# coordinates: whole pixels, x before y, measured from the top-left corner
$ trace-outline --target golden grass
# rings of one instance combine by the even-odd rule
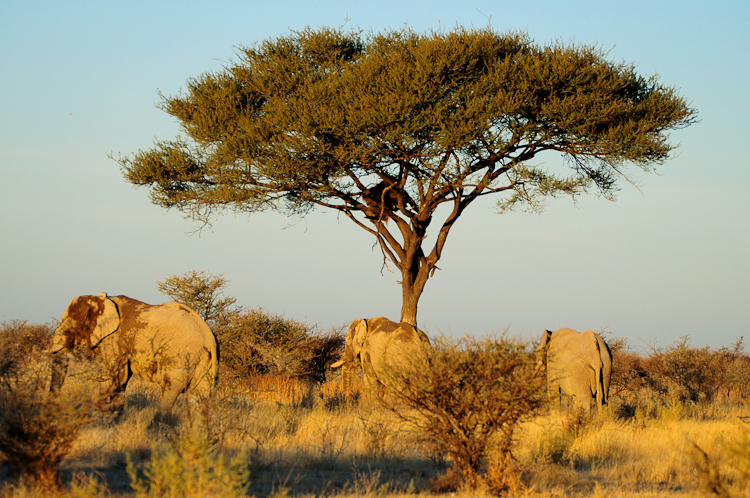
[[[634,420],[621,420],[609,414],[596,418],[583,427],[577,435],[571,433],[565,413],[556,412],[523,424],[516,454],[521,461],[535,465],[541,472],[533,479],[536,490],[554,493],[567,492],[582,487],[593,493],[595,489],[606,490],[605,496],[692,496],[697,485],[696,458],[696,445],[711,455],[720,455],[722,441],[733,438],[748,429],[739,417],[748,410],[744,407],[726,407],[722,408],[723,417],[715,419],[669,418],[648,420],[645,424]],[[737,496],[750,496],[750,482],[735,485]],[[716,406],[707,408],[716,414]]]
[[[251,474],[250,496],[270,496],[376,496],[433,495],[433,483],[451,465],[438,455],[431,455],[413,443],[407,427],[381,408],[378,401],[358,391],[352,398],[341,391],[338,381],[318,385],[277,377],[259,378],[245,392],[219,392],[212,400],[179,399],[175,407],[176,422],[155,429],[148,427],[155,409],[155,393],[136,381],[128,390],[128,409],[120,421],[101,415],[83,429],[62,467],[66,480],[77,474],[92,475],[105,482],[114,496],[136,496],[130,491],[126,463],[129,457],[138,468],[146,465],[155,451],[161,453],[189,434],[205,436],[214,455],[245,455]],[[747,406],[716,403],[703,407],[684,407],[661,410],[655,417],[618,418],[610,412],[577,425],[568,413],[555,410],[522,424],[516,435],[517,474],[488,473],[492,478],[513,490],[513,495],[540,498],[563,497],[602,497],[673,498],[704,496],[699,492],[695,445],[720,460],[727,451],[725,443],[748,431],[739,417],[750,414]],[[6,478],[0,496],[23,498],[37,495],[34,489],[14,484]],[[105,488],[84,484],[74,489],[67,487],[59,496],[105,496]],[[734,479],[730,487],[735,496],[750,496],[750,484],[731,469],[726,474]],[[477,496],[457,492],[450,496]]]

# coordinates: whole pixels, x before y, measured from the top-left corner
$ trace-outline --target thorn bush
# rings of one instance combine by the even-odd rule
[[[29,325],[25,322],[17,320],[0,324],[0,452],[11,466],[29,480],[46,488],[58,488],[58,466],[68,453],[82,426],[88,419],[89,407],[73,396],[61,394],[50,396],[47,389],[50,359],[42,351],[48,345],[52,325]]]
[[[449,455],[455,465],[451,473],[459,472],[467,488],[476,489],[485,483],[485,476],[480,475],[480,469],[487,468],[487,450],[491,442],[498,457],[492,466],[495,483],[514,481],[509,475],[496,479],[506,471],[497,466],[510,462],[514,431],[521,420],[534,414],[544,405],[544,380],[537,370],[535,360],[525,343],[507,338],[478,340],[468,337],[455,341],[444,338],[433,339],[433,347],[423,361],[415,360],[411,365],[391,370],[390,385],[382,401],[383,405],[414,429],[416,437],[435,452]]]

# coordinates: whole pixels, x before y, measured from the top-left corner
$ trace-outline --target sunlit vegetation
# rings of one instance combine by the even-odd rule
[[[235,306],[216,327],[226,326],[236,317],[255,325],[231,330],[238,344],[228,346],[220,384],[211,397],[179,397],[171,420],[151,426],[159,395],[137,379],[128,387],[126,411],[121,418],[95,410],[90,373],[97,363],[81,354],[72,359],[71,372],[59,396],[48,396],[49,358],[42,353],[53,326],[13,321],[0,325],[0,496],[123,497],[351,496],[460,495],[659,497],[717,496],[731,498],[750,494],[750,408],[747,403],[750,360],[740,340],[726,349],[697,348],[684,338],[668,346],[637,353],[622,339],[608,337],[615,358],[610,403],[603,414],[587,416],[547,402],[534,367],[533,344],[504,337],[450,339],[433,337],[434,351],[427,364],[394,374],[395,387],[382,398],[365,391],[361,379],[355,379],[354,393],[342,392],[340,373],[322,364],[322,378],[293,362],[309,357],[310,341],[338,337],[326,359],[340,356],[342,331],[322,331],[301,322],[258,310],[248,312]],[[234,363],[239,357],[257,358],[250,369]],[[257,353],[263,351],[277,351],[278,366]]]

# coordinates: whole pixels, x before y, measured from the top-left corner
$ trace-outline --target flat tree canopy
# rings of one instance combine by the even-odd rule
[[[149,186],[153,203],[178,210],[203,223],[224,209],[248,213],[272,208],[291,215],[303,215],[318,206],[338,210],[377,239],[384,256],[401,272],[402,298],[401,320],[416,325],[418,300],[442,253],[449,232],[464,210],[480,196],[497,194],[500,212],[520,205],[537,209],[545,197],[593,191],[611,199],[619,180],[628,181],[628,167],[649,171],[666,160],[674,146],[668,143],[668,132],[694,123],[696,111],[670,87],[661,85],[655,77],[640,77],[630,64],[609,62],[601,48],[559,43],[537,46],[524,34],[458,28],[451,32],[416,33],[408,29],[371,34],[312,28],[238,49],[239,60],[214,73],[206,73],[188,81],[185,94],[162,98],[160,108],[179,119],[184,135],[119,160],[127,182]],[[569,167],[555,171],[529,162],[545,150],[561,153]],[[426,247],[427,229],[434,220],[437,230],[433,246]],[[445,219],[432,220],[441,203],[451,207]]]

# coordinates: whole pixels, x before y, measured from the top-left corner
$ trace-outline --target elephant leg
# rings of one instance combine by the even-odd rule
[[[162,392],[157,415],[157,419],[163,419],[170,414],[178,396],[182,393],[186,393],[190,385],[190,380],[184,369],[175,369],[170,371],[165,374],[162,380]]]
[[[171,419],[171,412],[177,398],[185,390],[178,387],[171,387],[163,391],[162,394],[157,411],[152,422],[152,424],[163,422],[169,423]],[[187,394],[186,396],[186,403],[187,401]]]
[[[373,391],[378,392],[380,383],[377,376],[372,364],[371,358],[369,353],[365,353],[364,357],[363,357],[361,362],[363,371],[363,377],[368,391]]]
[[[114,414],[118,416],[122,415],[124,410],[126,389],[132,374],[129,363],[126,361],[111,369],[110,372],[110,378],[101,382],[99,387],[100,395],[100,400],[105,406],[100,405],[100,409]]]
[[[159,413],[166,414],[170,412],[175,403],[177,398],[181,392],[180,390],[171,390],[163,394],[159,406]]]

